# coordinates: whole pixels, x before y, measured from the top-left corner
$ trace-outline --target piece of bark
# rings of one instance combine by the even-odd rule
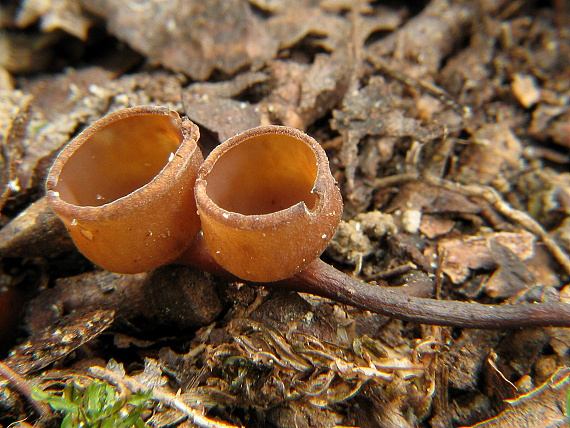
[[[186,330],[193,327],[210,324],[221,312],[223,307],[217,291],[218,283],[211,275],[186,266],[170,265],[148,272],[131,275],[116,274],[105,271],[90,272],[73,277],[57,280],[54,288],[45,290],[30,302],[26,315],[27,328],[31,331],[35,331],[53,323],[65,313],[84,310],[88,308],[99,307],[115,311],[117,322],[153,331],[164,329]]]
[[[0,257],[51,257],[74,248],[74,244],[68,234],[63,223],[50,208],[45,197],[43,197],[29,206],[0,230]]]

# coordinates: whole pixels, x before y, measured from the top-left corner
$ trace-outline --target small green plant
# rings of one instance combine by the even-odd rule
[[[114,386],[99,380],[92,380],[84,386],[74,381],[68,381],[62,391],[46,391],[36,388],[33,393],[34,399],[45,402],[51,406],[54,411],[60,412],[63,416],[61,428],[127,428],[134,427],[141,428],[147,426],[141,418],[141,413],[145,408],[150,397],[151,391],[136,394],[126,393],[120,394]]]

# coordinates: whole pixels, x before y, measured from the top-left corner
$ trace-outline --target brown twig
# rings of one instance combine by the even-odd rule
[[[231,425],[224,422],[212,420],[202,415],[196,410],[185,404],[179,396],[171,393],[159,387],[150,387],[129,376],[122,376],[102,367],[94,366],[89,369],[93,376],[106,381],[115,386],[122,384],[134,393],[152,391],[152,398],[171,407],[175,408],[187,416],[192,423],[202,428],[238,428],[234,425]]]
[[[366,281],[373,281],[382,280],[396,276],[405,274],[417,267],[411,262],[407,262],[406,264],[400,265],[393,268],[370,275],[366,277]]]
[[[32,389],[29,381],[5,364],[0,361],[0,375],[9,381],[16,389],[22,395],[29,401],[41,419],[49,419],[52,415],[51,407],[45,403],[34,399],[32,395]]]

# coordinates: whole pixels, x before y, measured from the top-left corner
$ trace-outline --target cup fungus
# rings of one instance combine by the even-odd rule
[[[321,261],[319,257],[337,228],[342,213],[342,197],[330,170],[325,152],[315,140],[294,128],[278,126],[263,126],[249,130],[228,140],[213,150],[204,163],[197,145],[199,134],[197,126],[165,108],[147,106],[122,110],[106,116],[88,128],[66,146],[57,157],[48,175],[47,200],[54,212],[62,219],[78,249],[99,266],[118,273],[134,273],[146,271],[170,263],[184,263],[216,273],[231,274],[248,281],[273,282],[273,286],[315,294],[380,314],[406,320],[430,324],[477,328],[498,328],[530,326],[570,326],[570,305],[560,302],[525,305],[494,305],[438,300],[409,296],[388,287],[372,285],[351,277]]]
[[[54,211],[63,221],[78,249],[96,264],[110,271],[121,273],[134,273],[146,271],[168,263],[180,255],[199,232],[200,224],[195,205],[194,186],[197,171],[204,158],[196,144],[200,134],[197,126],[187,119],[182,120],[178,114],[162,107],[143,106],[121,110],[103,117],[85,130],[67,145],[58,155],[48,175],[46,188],[48,201]]]
[[[212,257],[226,270],[244,280],[267,282],[288,278],[303,270],[323,252],[337,228],[342,212],[342,197],[330,170],[326,153],[314,139],[294,128],[274,125],[254,128],[233,137],[214,149],[201,166],[196,183],[196,199],[206,246]]]

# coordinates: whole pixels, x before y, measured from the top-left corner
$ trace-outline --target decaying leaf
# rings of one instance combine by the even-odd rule
[[[292,61],[272,61],[265,72],[253,72],[241,74],[231,80],[217,83],[195,83],[184,90],[183,96],[186,113],[192,120],[208,129],[221,141],[255,126],[274,123],[305,129],[325,114],[342,99],[347,88],[350,61],[346,49],[332,54],[321,54],[316,56],[313,64],[303,64]],[[247,102],[242,99],[248,91],[256,93],[258,102]]]
[[[431,239],[445,234],[451,231],[455,225],[455,221],[446,217],[442,216],[427,214],[423,214],[421,218],[421,223],[419,229],[419,231]]]
[[[497,240],[489,240],[488,243],[490,253],[495,263],[498,267],[488,280],[485,283],[485,291],[489,296],[497,298],[504,298],[512,296],[523,290],[527,289],[534,284],[534,276],[514,253],[507,247],[503,245]]]
[[[439,187],[432,186],[419,180],[414,180],[401,186],[397,195],[393,198],[391,202],[384,210],[391,213],[396,211],[417,210],[425,214],[476,214],[481,212],[481,207],[473,202],[467,197],[458,193]]]
[[[438,246],[440,254],[445,254],[445,258],[443,264],[443,270],[451,279],[454,283],[459,284],[467,280],[472,270],[477,269],[490,269],[496,266],[496,262],[494,261],[489,248],[489,241],[495,240],[500,244],[508,248],[521,260],[526,260],[532,257],[534,253],[534,248],[535,236],[526,231],[522,231],[518,233],[504,232],[499,232],[485,235],[462,238],[457,238],[443,239],[439,241]]]
[[[260,25],[260,18],[253,14],[246,2],[238,0],[205,2],[201,1],[176,1],[164,2],[157,0],[141,3],[110,0],[86,0],[81,3],[90,11],[106,18],[109,31],[121,39],[127,41],[137,51],[149,57],[150,61],[162,64],[172,70],[185,72],[193,78],[199,80],[206,80],[215,68],[229,74],[256,61],[262,61],[272,56],[278,50],[278,44],[267,31],[263,31]]]
[[[461,165],[457,177],[458,181],[467,182],[477,182],[483,184],[488,184],[500,179],[506,168],[510,171],[516,171],[520,168],[520,164],[522,152],[522,145],[520,141],[508,126],[501,124],[494,124],[490,125],[486,125],[476,131],[472,137],[472,143],[463,154]]]
[[[215,69],[230,75],[245,67],[260,68],[281,49],[290,47],[312,33],[324,37],[322,43],[332,49],[345,41],[349,30],[348,21],[319,7],[308,7],[305,1],[299,0],[287,3],[287,8],[267,10],[270,16],[266,18],[255,12],[246,0],[219,0],[209,2],[178,0],[165,3],[159,0],[149,1],[143,5],[112,0],[83,0],[82,4],[89,10],[107,19],[109,31],[127,42],[136,50],[148,56],[150,60],[175,71],[182,71],[197,80],[206,80]],[[305,6],[304,14],[297,13],[298,7]]]
[[[186,114],[195,122],[206,128],[217,136],[218,141],[224,141],[234,135],[264,123],[263,113],[257,105],[236,99],[246,91],[255,86],[267,82],[270,76],[262,72],[250,72],[240,74],[231,80],[215,83],[196,83],[183,90],[183,100]]]
[[[373,76],[367,84],[360,88],[353,86],[349,88],[340,108],[333,111],[332,128],[338,130],[343,137],[343,145],[340,153],[340,157],[344,165],[346,178],[350,186],[354,186],[356,171],[362,161],[359,157],[359,143],[364,140],[368,144],[374,145],[379,144],[382,138],[389,138],[392,147],[402,138],[409,138],[423,142],[443,136],[444,128],[434,123],[425,124],[421,121],[406,114],[407,109],[398,93],[401,88],[395,83],[388,83],[383,77]],[[389,153],[393,150],[383,147],[382,151]],[[373,137],[366,140],[365,137]]]

